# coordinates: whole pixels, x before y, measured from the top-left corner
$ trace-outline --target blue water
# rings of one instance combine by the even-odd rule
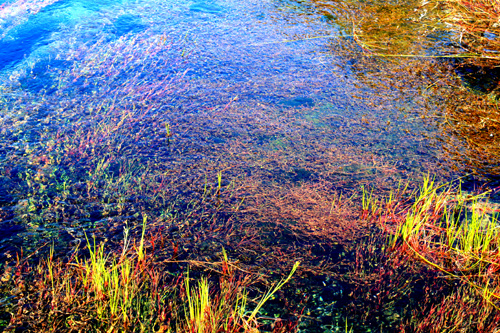
[[[117,108],[142,108],[157,121],[174,125],[179,129],[175,134],[179,145],[185,144],[199,152],[182,154],[176,158],[185,163],[200,158],[236,173],[254,174],[258,163],[268,164],[274,153],[284,160],[267,175],[275,180],[290,171],[303,169],[340,187],[356,188],[361,184],[377,183],[388,189],[402,180],[416,179],[426,172],[441,173],[437,153],[422,133],[433,132],[413,112],[421,106],[416,103],[420,87],[409,82],[404,90],[378,90],[393,80],[405,81],[404,73],[390,77],[384,73],[383,62],[374,62],[360,71],[362,49],[355,42],[343,21],[348,16],[344,10],[332,6],[321,7],[309,2],[265,1],[114,1],[53,0],[34,3],[20,1],[7,3],[0,13],[3,36],[0,42],[0,85],[4,94],[2,118],[12,140],[44,145],[51,140],[40,135],[40,131],[49,133],[82,122],[92,126],[85,110],[109,104]],[[218,162],[229,144],[239,154],[251,153],[257,160],[242,162],[237,159]]]
[[[76,180],[84,172],[90,175],[94,164],[85,165],[84,160],[99,161],[100,155],[90,145],[98,143],[103,154],[113,154],[113,150],[144,163],[151,159],[164,169],[190,168],[193,178],[216,177],[217,172],[225,169],[225,180],[234,181],[244,175],[274,192],[276,183],[294,187],[306,182],[313,186],[318,181],[327,181],[329,187],[339,189],[359,189],[362,184],[389,190],[401,181],[417,180],[427,173],[449,177],[449,172],[441,167],[438,148],[431,145],[434,128],[420,118],[418,113],[422,105],[433,107],[433,95],[421,96],[422,86],[403,71],[398,73],[393,63],[363,58],[363,51],[352,36],[347,12],[339,7],[319,6],[313,2],[275,1],[90,1],[76,0],[28,2],[8,1],[0,11],[0,89],[2,139],[3,145],[0,155],[5,166],[18,156],[39,160],[46,157],[29,157],[35,151],[41,154],[62,137],[69,134],[77,141],[88,140],[87,146],[65,148],[78,156],[70,165],[50,166],[53,176],[59,170],[74,170]],[[173,128],[173,146],[165,145],[165,123]],[[86,132],[102,136],[103,140],[76,136]],[[22,200],[9,192],[10,205]],[[390,88],[395,82],[404,82],[404,89]],[[123,133],[116,130],[126,121],[127,130]],[[129,135],[136,132],[143,136],[132,139]],[[26,171],[22,168],[14,172],[21,174]]]
[[[439,110],[440,92],[434,92],[420,74],[408,74],[415,68],[397,59],[367,57],[351,30],[353,19],[342,3],[307,1],[243,0],[127,0],[89,1],[80,0],[10,1],[0,7],[0,253],[15,253],[20,247],[34,251],[39,244],[84,242],[83,230],[99,233],[112,240],[121,237],[124,223],[142,225],[141,213],[147,215],[151,225],[171,223],[186,231],[197,221],[182,218],[198,199],[202,209],[224,210],[221,221],[231,220],[223,214],[242,208],[231,222],[262,226],[271,222],[296,224],[312,234],[329,229],[333,203],[341,197],[359,201],[362,186],[375,189],[376,194],[386,195],[404,181],[417,183],[428,173],[444,180],[454,176],[442,154],[435,123],[420,116]],[[199,198],[214,188],[223,195]],[[446,43],[437,35],[429,37],[431,43]]]
[[[97,2],[75,1],[58,1],[41,8],[36,14],[31,14],[29,7],[25,10],[26,20],[20,24],[13,27],[0,43],[0,69],[12,67],[16,65],[38,49],[42,49],[53,42],[52,35],[60,31],[63,26],[75,27],[83,21],[91,20],[91,14],[96,13],[113,4],[119,4],[119,1],[101,1]],[[118,18],[116,29],[118,34],[126,32],[131,29],[134,22],[127,22],[128,19]]]

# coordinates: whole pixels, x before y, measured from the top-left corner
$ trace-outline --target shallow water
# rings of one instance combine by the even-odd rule
[[[353,127],[351,133],[341,133],[340,138],[354,147],[380,146],[385,150],[395,144],[393,150],[410,153],[407,145],[415,146],[414,140],[404,135],[399,129],[414,125],[404,121],[395,111],[419,107],[411,100],[414,88],[395,97],[409,99],[393,101],[391,96],[380,96],[372,88],[364,73],[352,67],[360,52],[345,31],[323,11],[336,13],[334,8],[329,7],[318,9],[316,3],[294,2],[248,3],[203,1],[188,3],[169,2],[160,4],[150,1],[99,2],[99,5],[82,1],[50,1],[35,14],[16,14],[20,17],[5,28],[7,33],[3,40],[1,63],[4,85],[12,89],[9,94],[32,94],[34,99],[39,98],[41,92],[48,96],[61,93],[62,89],[54,86],[60,73],[71,68],[79,70],[81,58],[99,57],[102,52],[119,52],[122,60],[127,57],[127,52],[140,56],[140,45],[126,45],[135,39],[151,39],[164,37],[176,51],[162,56],[161,63],[155,63],[154,72],[172,76],[183,74],[181,91],[172,94],[158,107],[174,109],[177,121],[201,111],[208,116],[219,115],[216,109],[223,107],[258,109],[253,113],[274,118],[278,112],[294,112],[304,115],[302,120],[317,128],[325,125],[333,136],[337,134],[324,118],[337,117],[335,125]],[[137,74],[145,77],[147,73],[137,73],[135,68],[124,67],[121,73],[113,77],[99,77],[99,86],[113,86],[130,79]],[[64,87],[67,94],[85,93],[76,80]],[[433,153],[426,148],[425,160],[432,160]],[[112,61],[120,62],[111,54],[106,65],[113,66]],[[300,125],[294,124],[287,131],[301,131]],[[402,160],[396,153],[390,162],[395,163]],[[272,108],[269,112],[260,110],[259,104]],[[388,83],[401,78],[385,77]],[[377,154],[378,150],[372,147],[368,152]],[[347,55],[344,47],[354,48]],[[383,126],[386,134],[377,133]],[[220,125],[231,132],[231,126]],[[392,121],[396,126],[384,126]],[[98,47],[89,47],[98,41]],[[362,126],[362,120],[369,126]]]
[[[447,71],[448,59],[426,58],[451,53],[453,32],[438,31],[417,40],[422,27],[415,4],[363,4],[355,2],[288,1],[117,1],[51,0],[34,2],[8,0],[0,8],[0,161],[2,168],[0,189],[2,252],[58,240],[84,239],[82,231],[98,227],[120,234],[122,221],[137,221],[141,212],[165,221],[190,205],[193,195],[209,185],[228,195],[232,205],[244,197],[248,203],[244,211],[263,220],[279,217],[299,223],[319,223],[323,217],[308,215],[308,220],[297,215],[295,204],[306,213],[312,212],[311,205],[341,193],[359,193],[362,186],[376,188],[376,193],[386,194],[401,182],[419,182],[426,173],[445,181],[470,172],[462,167],[463,159],[451,160],[440,115],[451,88],[444,81],[458,82],[453,70]],[[364,18],[361,8],[373,10],[374,15]],[[397,53],[413,57],[388,57]],[[366,23],[371,17],[376,26]]]
[[[3,208],[3,228],[9,236],[3,243],[8,247],[47,241],[63,230],[92,225],[107,218],[107,210],[119,212],[128,201],[131,216],[140,207],[141,194],[132,189],[137,179],[169,177],[171,193],[162,195],[163,205],[157,202],[155,185],[145,189],[141,197],[155,195],[152,205],[156,214],[167,214],[166,202],[207,184],[215,183],[219,173],[225,185],[241,190],[241,196],[260,197],[265,202],[276,196],[286,196],[304,187],[313,188],[322,183],[333,192],[359,192],[363,185],[384,193],[396,187],[400,181],[418,181],[426,173],[448,180],[451,168],[443,165],[442,152],[434,137],[438,130],[434,123],[421,118],[421,114],[438,110],[439,96],[424,86],[429,83],[418,75],[411,76],[406,69],[413,63],[364,56],[363,43],[351,28],[358,4],[284,1],[91,1],[77,0],[29,2],[20,0],[5,2],[0,12],[0,68],[2,144],[0,150],[3,180],[0,191]],[[435,44],[419,43],[415,50],[429,52]],[[393,7],[379,5],[381,18]],[[11,243],[13,233],[24,239]]]

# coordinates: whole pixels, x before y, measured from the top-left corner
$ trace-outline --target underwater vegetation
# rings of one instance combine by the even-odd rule
[[[215,43],[202,43],[184,33],[158,31],[144,16],[121,12],[104,29],[113,36],[98,36],[86,44],[70,43],[59,54],[33,62],[15,53],[2,67],[15,66],[0,86],[0,331],[9,332],[84,331],[105,332],[495,332],[500,318],[498,191],[499,160],[497,74],[489,69],[496,66],[496,3],[470,2],[404,2],[336,3],[284,1],[271,4],[279,8],[268,16],[254,14],[267,24],[294,14],[308,23],[321,17],[321,30],[335,24],[339,35],[334,38],[287,32],[265,45],[238,45],[238,53],[222,53]],[[232,12],[228,3],[196,2],[186,8],[190,16],[221,19]],[[324,39],[312,70],[298,60],[304,44]],[[255,48],[264,69],[237,68]],[[2,24],[9,25],[7,11],[1,11]],[[217,54],[208,60],[200,49]],[[32,32],[25,26],[11,32]],[[17,1],[19,11],[27,3]],[[265,57],[275,51],[276,59]]]

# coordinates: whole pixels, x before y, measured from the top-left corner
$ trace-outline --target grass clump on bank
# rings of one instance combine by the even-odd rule
[[[259,332],[259,311],[268,300],[289,281],[300,264],[296,262],[288,276],[277,283],[267,292],[257,298],[255,307],[246,290],[252,282],[251,275],[237,276],[237,268],[228,258],[225,252],[220,262],[210,264],[220,270],[219,285],[213,285],[206,276],[198,278],[194,288],[188,275],[170,273],[167,266],[176,260],[158,260],[153,244],[146,244],[145,239],[145,217],[143,231],[139,242],[132,241],[126,228],[121,251],[107,251],[104,243],[99,244],[87,238],[86,251],[77,251],[67,260],[54,257],[53,250],[46,258],[42,258],[36,267],[18,258],[17,265],[8,267],[2,277],[2,318],[9,312],[10,318],[8,325],[4,325],[4,332],[24,331],[67,332],[81,331],[95,332]],[[275,325],[275,332],[282,332],[283,326]],[[83,258],[81,252],[88,252]]]
[[[36,267],[23,260],[19,260],[13,269],[15,273],[4,287],[3,294],[8,293],[12,295],[4,310],[11,313],[10,323],[4,330],[8,332],[20,329],[32,331],[123,331],[134,328],[140,331],[161,331],[167,313],[175,313],[176,309],[165,300],[175,294],[174,284],[165,284],[165,275],[154,270],[155,261],[150,254],[146,253],[144,246],[144,237],[138,244],[130,240],[126,231],[121,253],[108,253],[104,244],[87,239],[88,258],[81,258],[78,250],[67,260],[54,257],[54,252],[50,250],[50,255],[40,260]]]
[[[389,234],[388,249],[403,254],[412,260],[420,263],[437,273],[439,277],[452,287],[437,301],[425,296],[420,308],[413,309],[414,320],[407,319],[402,324],[406,331],[417,332],[454,332],[458,331],[475,332],[490,332],[497,328],[500,317],[500,227],[498,223],[498,206],[486,200],[488,192],[479,194],[470,194],[462,191],[460,186],[439,185],[427,177],[419,188],[411,193],[408,201],[397,200],[392,196],[384,202],[376,203],[370,197],[366,196],[365,208],[372,209],[369,213],[382,228]]]

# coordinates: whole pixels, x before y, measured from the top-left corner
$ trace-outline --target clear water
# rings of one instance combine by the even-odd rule
[[[114,77],[99,77],[100,82],[95,84],[103,87],[117,85],[139,75],[152,74],[151,80],[182,75],[181,82],[159,108],[176,109],[173,113],[165,116],[179,122],[193,114],[202,113],[208,116],[223,113],[219,109],[229,104],[231,108],[246,109],[246,114],[256,120],[262,117],[279,117],[276,113],[292,111],[317,130],[323,126],[328,128],[328,134],[365,153],[386,155],[379,150],[414,151],[421,144],[398,130],[406,124],[389,129],[382,134],[362,126],[362,118],[382,124],[396,121],[390,111],[415,108],[412,101],[380,101],[361,74],[350,66],[356,54],[339,54],[338,46],[353,39],[331,17],[314,7],[315,3],[299,2],[274,2],[200,1],[196,2],[110,1],[91,2],[81,1],[44,1],[34,4],[20,1],[5,4],[2,15],[3,37],[1,41],[0,66],[3,86],[11,89],[8,94],[29,94],[33,101],[41,98],[41,93],[50,98],[56,93],[75,94],[76,100],[82,91],[78,80],[69,83],[62,89],[56,85],[60,71],[81,70],[83,60],[106,56],[108,64],[121,61],[132,53],[138,64],[148,42],[164,37],[171,50],[164,52],[148,73],[139,73],[140,68],[124,66],[121,73]],[[302,131],[298,124],[286,124],[292,127],[277,132],[283,135],[291,131]],[[233,131],[230,118],[228,123],[220,121],[225,131]],[[336,132],[333,127],[353,127],[349,132]],[[332,145],[335,141],[324,136],[325,146]],[[396,163],[402,159],[395,155],[388,163]],[[427,161],[431,157],[424,148]],[[335,15],[335,8],[326,8]],[[272,109],[266,111],[259,104]],[[144,59],[145,65],[153,59]],[[398,118],[397,123],[406,122]]]
[[[250,187],[241,193],[271,198],[284,188],[291,192],[303,186],[313,187],[322,184],[334,191],[359,191],[363,184],[386,192],[402,181],[417,180],[427,173],[448,177],[450,172],[440,166],[440,151],[429,138],[437,132],[432,124],[421,119],[419,110],[437,105],[432,94],[422,95],[423,83],[396,69],[404,65],[375,59],[363,59],[364,52],[352,34],[347,3],[321,3],[302,1],[112,1],[55,0],[33,1],[5,1],[0,10],[0,70],[2,146],[0,156],[4,169],[4,182],[1,193],[8,221],[17,225],[39,209],[44,212],[33,217],[32,225],[59,228],[61,217],[44,217],[55,197],[66,203],[65,184],[86,184],[89,194],[96,168],[133,161],[135,169],[147,165],[157,173],[169,173],[177,182],[171,198],[185,192],[189,186],[202,186],[207,182],[215,182],[220,172],[226,185]],[[125,191],[115,197],[104,193],[104,202],[116,204],[116,197],[131,195]],[[103,217],[101,202],[98,208],[84,208],[87,220],[95,209]],[[109,181],[117,174],[107,170],[103,177]],[[81,216],[68,224],[80,225]],[[165,207],[156,210],[165,213]]]
[[[439,113],[451,89],[439,84],[457,75],[438,69],[449,60],[425,58],[448,53],[454,33],[445,31],[434,32],[415,42],[423,25],[407,17],[421,17],[414,3],[397,4],[352,2],[255,0],[184,1],[134,0],[61,0],[29,1],[3,1],[0,10],[0,253],[15,253],[21,246],[33,251],[38,245],[58,241],[71,244],[84,240],[83,231],[96,230],[110,238],[121,236],[124,223],[142,224],[141,214],[149,215],[152,226],[165,225],[187,230],[197,221],[188,213],[196,200],[206,204],[205,193],[217,193],[212,205],[238,214],[220,218],[243,230],[254,222],[259,227],[271,221],[283,225],[286,231],[291,225],[318,237],[329,237],[333,204],[343,194],[358,201],[362,186],[376,189],[375,193],[386,194],[403,182],[419,182],[426,173],[443,180],[463,175],[462,160],[449,158],[444,149],[448,132],[441,131]],[[260,237],[256,228],[238,244],[254,244],[250,239]],[[379,57],[380,50],[414,57]],[[272,236],[265,239],[270,242],[290,242],[290,238]],[[378,23],[374,26],[365,25],[369,18]],[[207,239],[202,247],[212,246]]]

